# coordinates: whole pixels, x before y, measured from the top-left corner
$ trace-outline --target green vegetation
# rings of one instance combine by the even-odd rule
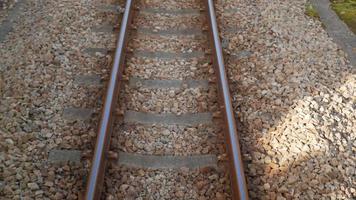
[[[311,3],[308,2],[306,5],[305,11],[306,15],[310,16],[311,17],[319,19],[319,15],[318,13]]]
[[[356,34],[356,0],[333,0],[331,1],[333,10],[337,13],[340,18],[349,26],[352,31]]]

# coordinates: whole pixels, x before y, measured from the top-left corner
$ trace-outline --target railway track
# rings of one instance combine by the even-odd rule
[[[248,199],[247,188],[244,175],[236,126],[230,96],[216,20],[213,0],[208,0],[186,4],[169,0],[162,5],[155,2],[144,4],[131,0],[127,0],[118,38],[116,50],[98,132],[94,154],[85,192],[85,199],[99,199],[105,196],[106,199],[179,199]]]

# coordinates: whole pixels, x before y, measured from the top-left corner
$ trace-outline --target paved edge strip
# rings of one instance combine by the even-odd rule
[[[161,8],[142,8],[138,10],[143,13],[156,14],[163,14],[180,15],[201,15],[201,13],[199,9],[177,9],[173,10]]]
[[[183,85],[186,84],[188,88],[203,88],[207,89],[209,86],[209,81],[207,80],[154,80],[142,79],[135,77],[131,77],[129,80],[129,87],[134,87],[132,88],[138,87],[142,87],[156,89],[178,88],[182,88]]]
[[[13,26],[15,22],[15,21],[20,19],[19,16],[18,16],[21,10],[25,3],[25,1],[23,0],[19,0],[12,9],[13,10],[10,10],[8,15],[4,21],[0,24],[0,42],[4,41],[9,33],[13,30]]]
[[[341,48],[347,53],[351,63],[354,66],[356,66],[356,52],[352,49],[356,48],[356,37],[351,31],[348,27],[331,8],[330,5],[331,4],[329,0],[312,0],[312,3],[318,12],[321,20],[326,27],[326,29],[328,33]]]
[[[48,161],[52,163],[68,162],[69,161],[71,162],[80,163],[81,159],[81,151],[77,150],[51,150],[49,153]]]
[[[128,153],[123,152],[119,152],[118,164],[130,167],[142,168],[155,169],[176,169],[183,168],[196,169],[208,167],[212,167],[217,168],[217,159],[216,155],[202,155],[180,156],[170,156],[162,155],[164,156],[150,155],[144,155]]]
[[[186,114],[178,115],[167,113],[169,114],[161,114],[145,113],[133,111],[126,111],[124,117],[124,121],[127,123],[131,123],[152,124],[157,124],[178,125],[195,125],[212,123],[212,114],[210,113],[200,113]]]
[[[84,108],[76,108],[70,107],[72,108],[65,108],[63,111],[63,118],[67,120],[72,121],[76,120],[85,121],[91,119],[92,116],[94,112],[94,109]]]
[[[139,50],[133,52],[133,55],[139,57],[152,58],[168,60],[177,59],[188,59],[204,57],[205,55],[205,53],[200,51],[195,51],[187,53],[179,53],[173,52],[175,53],[170,52],[154,51],[156,52],[144,51]]]

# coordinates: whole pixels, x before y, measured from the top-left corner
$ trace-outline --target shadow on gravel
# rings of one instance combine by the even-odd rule
[[[237,34],[229,37],[230,43],[235,40],[236,46],[232,45],[228,47],[228,51],[245,51],[254,52],[249,57],[236,60],[228,57],[227,67],[230,80],[230,85],[235,111],[239,120],[239,130],[241,147],[244,155],[245,169],[252,199],[319,199],[327,197],[351,199],[355,192],[351,185],[354,181],[355,167],[353,150],[356,137],[354,133],[356,116],[355,111],[356,77],[355,68],[348,64],[344,54],[322,28],[321,23],[298,13],[304,13],[299,11],[305,5],[297,5],[286,6],[281,5],[277,14],[272,11],[274,6],[259,7],[260,16],[243,16],[248,20],[256,22],[255,26],[247,25],[240,27],[241,31]],[[237,19],[235,24],[243,24]],[[282,18],[286,16],[293,16],[289,18]]]
[[[350,198],[352,194],[352,184],[354,180],[353,143],[356,137],[353,133],[355,126],[355,89],[356,79],[355,74],[349,67],[336,67],[328,60],[317,62],[312,62],[305,68],[298,71],[298,65],[303,64],[296,61],[288,66],[280,60],[281,72],[278,72],[278,64],[270,74],[262,65],[255,65],[252,69],[249,61],[236,63],[239,76],[236,80],[243,80],[238,84],[234,81],[231,85],[235,108],[240,120],[240,141],[243,149],[246,172],[249,178],[250,197],[259,199],[260,194],[265,195],[260,199],[274,199],[280,196],[287,198],[301,198],[318,199],[324,196],[339,198]],[[334,59],[341,63],[343,59],[335,56]],[[243,69],[256,70],[247,72]],[[288,69],[293,73],[287,74]],[[328,69],[325,74],[324,69]]]

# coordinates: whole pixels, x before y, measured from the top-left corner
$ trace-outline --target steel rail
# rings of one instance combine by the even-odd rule
[[[224,64],[222,49],[216,19],[214,4],[213,0],[205,0],[205,3],[209,22],[210,36],[214,49],[213,56],[213,63],[215,70],[216,75],[218,79],[219,91],[219,97],[222,104],[224,118],[226,123],[225,124],[225,133],[227,140],[227,145],[229,154],[230,164],[230,170],[231,182],[233,194],[233,199],[245,200],[249,199],[247,187],[243,166],[238,136],[237,131],[236,123],[232,106],[231,99],[227,77]]]
[[[119,93],[120,83],[122,79],[122,75],[124,67],[125,54],[128,38],[128,30],[132,20],[133,4],[133,0],[127,0],[126,2],[125,11],[122,20],[120,32],[118,38],[116,51],[112,69],[110,79],[107,90],[104,107],[102,113],[97,137],[94,155],[88,180],[86,187],[85,196],[85,200],[95,200],[100,199],[105,173],[106,164],[107,160],[107,152],[109,148],[110,142],[110,138],[112,133],[113,121],[113,112],[115,109],[117,102]]]

